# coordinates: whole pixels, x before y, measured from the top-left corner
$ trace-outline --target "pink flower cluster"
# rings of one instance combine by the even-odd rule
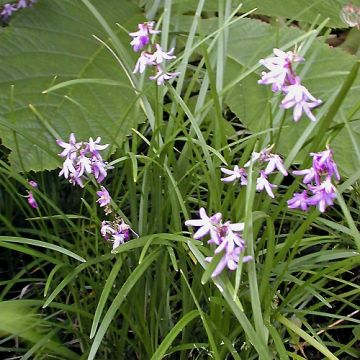
[[[3,5],[2,11],[0,12],[0,16],[2,20],[6,22],[11,17],[13,13],[20,9],[25,8],[30,6],[38,0],[17,0],[19,1],[15,4],[12,4],[8,3]]]
[[[218,276],[224,269],[226,266],[229,270],[233,270],[237,269],[241,255],[245,249],[245,242],[240,235],[244,228],[244,223],[235,223],[233,224],[228,221],[222,224],[222,213],[217,213],[209,217],[204,208],[200,208],[199,213],[200,219],[187,220],[185,223],[186,226],[191,226],[200,228],[195,233],[193,237],[198,240],[209,234],[210,236],[208,243],[216,245],[215,254],[223,253],[223,255],[213,273],[212,272],[212,277]],[[253,259],[251,256],[242,256],[242,262],[247,262]],[[207,257],[206,261],[210,262],[213,257]]]
[[[270,183],[267,177],[275,171],[279,171],[285,176],[288,174],[279,155],[271,153],[272,146],[264,149],[260,152],[253,152],[251,159],[244,166],[244,168],[240,168],[237,166],[235,166],[233,171],[225,168],[221,168],[221,171],[225,174],[229,176],[221,179],[221,181],[225,182],[229,182],[240,181],[240,185],[247,186],[247,173],[245,168],[250,166],[250,162],[257,163],[260,167],[259,177],[257,179],[256,191],[261,191],[265,190],[270,197],[274,198],[274,195],[272,189],[276,187],[276,185]]]
[[[327,206],[333,206],[333,201],[336,197],[336,191],[335,187],[332,183],[332,178],[338,181],[340,180],[340,175],[338,171],[337,166],[333,159],[333,151],[327,146],[327,150],[317,153],[312,153],[310,154],[313,158],[312,168],[308,169],[293,171],[293,175],[304,175],[303,182],[307,187],[307,189],[300,193],[295,193],[292,199],[288,200],[288,208],[299,208],[304,211],[307,211],[309,206],[317,206],[320,212],[324,212]]]
[[[138,236],[131,228],[131,227],[124,222],[121,218],[117,218],[113,221],[103,221],[100,232],[104,239],[112,243],[113,250],[122,244],[129,240],[130,240],[131,234]]]
[[[291,51],[287,52],[275,48],[273,51],[275,56],[260,60],[260,63],[267,68],[270,72],[262,72],[262,78],[257,82],[260,84],[271,84],[273,92],[282,92],[285,96],[281,103],[281,107],[285,109],[293,108],[293,118],[296,123],[302,117],[303,111],[311,121],[316,121],[316,117],[312,114],[311,109],[316,107],[322,103],[321,99],[316,99],[301,82],[300,78],[293,69],[293,64],[297,62],[303,61],[303,58]]]
[[[107,175],[107,170],[112,169],[102,158],[99,151],[106,149],[108,144],[100,145],[101,138],[97,137],[95,141],[91,138],[86,142],[76,142],[75,134],[70,134],[69,143],[57,139],[57,144],[65,149],[58,155],[65,158],[62,169],[59,176],[63,175],[70,183],[79,185],[80,187],[84,187],[84,182],[91,174],[99,184],[104,180]],[[100,232],[104,239],[112,243],[114,249],[131,238],[131,233],[138,235],[122,219],[115,215],[115,221],[103,221]],[[113,208],[111,204],[112,199],[108,191],[104,186],[100,186],[100,190],[96,192],[98,196],[97,202],[99,206],[104,208],[105,216],[113,212]],[[37,206],[36,202],[31,192],[28,193],[28,203],[33,207]],[[32,186],[37,187],[36,182],[29,182]]]
[[[98,183],[101,183],[107,175],[107,170],[112,168],[103,159],[99,152],[107,148],[109,144],[102,145],[100,144],[101,138],[99,137],[94,141],[91,137],[88,142],[76,142],[75,135],[70,133],[69,143],[59,140],[56,141],[58,145],[65,149],[58,155],[65,158],[62,168],[59,174],[59,176],[63,175],[73,185],[77,184],[81,187],[84,187],[83,181],[87,179],[87,176],[91,174],[94,176]]]
[[[33,195],[33,192],[31,191],[27,191],[28,195],[26,196],[28,203],[32,208],[37,209],[39,207]],[[36,188],[38,188],[38,184],[33,180],[29,180],[28,183],[31,187]]]
[[[138,52],[147,46],[148,47],[147,51],[142,51],[135,66],[133,73],[143,73],[146,69],[147,66],[153,66],[156,70],[155,75],[149,77],[150,80],[155,80],[158,85],[163,85],[165,81],[176,77],[180,73],[176,72],[167,72],[163,67],[166,60],[169,60],[177,58],[173,54],[174,48],[167,52],[163,50],[159,44],[150,44],[150,36],[161,32],[158,30],[154,30],[155,23],[152,21],[139,24],[137,32],[128,33],[133,39],[130,44],[133,46],[134,51]]]

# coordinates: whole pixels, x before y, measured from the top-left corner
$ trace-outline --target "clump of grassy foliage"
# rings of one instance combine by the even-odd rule
[[[253,152],[272,144],[279,150],[290,128],[299,125],[290,121],[270,93],[266,115],[269,126],[263,131],[250,131],[228,106],[225,99],[230,90],[260,68],[255,57],[250,66],[241,69],[228,80],[226,53],[231,25],[250,15],[241,13],[239,6],[232,12],[228,1],[219,1],[215,29],[207,31],[200,20],[205,1],[199,0],[187,34],[173,28],[172,0],[164,0],[164,12],[157,1],[147,8],[148,16],[159,15],[158,25],[162,31],[162,46],[176,45],[177,58],[173,67],[181,73],[175,82],[159,87],[144,76],[135,80],[133,93],[138,111],[145,113],[146,120],[136,125],[121,143],[108,152],[109,160],[114,167],[104,182],[123,217],[140,236],[111,251],[111,247],[100,235],[101,222],[107,218],[97,203],[96,188],[90,183],[82,189],[73,187],[58,177],[58,170],[21,174],[9,164],[7,150],[3,149],[0,163],[1,237],[0,350],[5,357],[75,359],[206,359],[302,359],[309,358],[348,359],[360,357],[358,307],[359,294],[358,275],[360,241],[359,224],[359,171],[348,177],[338,187],[335,205],[322,214],[314,208],[306,212],[288,209],[287,202],[300,186],[299,179],[277,175],[271,179],[278,186],[275,199],[255,190],[256,171],[249,170],[249,186],[243,187],[221,183],[220,167],[232,164],[244,164]],[[213,265],[204,260],[214,252],[207,243],[193,239],[184,224],[185,220],[196,217],[201,206],[211,214],[218,212],[233,222],[245,222],[246,252],[254,258],[233,272],[225,271],[219,276],[212,278]],[[357,77],[358,63],[347,74],[337,90],[317,112],[317,121],[306,126],[285,157],[285,164],[290,170],[308,166],[309,151],[320,151],[337,136],[338,125],[332,121]],[[105,30],[110,41],[103,42],[129,76],[133,66],[114,33],[93,3],[82,0]],[[297,45],[304,56],[319,36],[327,33],[325,21],[281,47],[287,51]],[[32,190],[39,205],[39,209],[31,209],[23,196],[27,190]],[[33,190],[28,183],[30,177],[40,185]],[[309,69],[317,57],[310,57],[306,65]]]

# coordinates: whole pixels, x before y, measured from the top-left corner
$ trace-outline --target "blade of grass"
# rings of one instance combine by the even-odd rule
[[[123,285],[116,296],[105,315],[100,325],[93,342],[87,359],[90,360],[94,360],[98,349],[107,330],[111,322],[114,318],[120,306],[126,298],[128,294],[138,281],[151,264],[160,254],[160,250],[157,250],[146,257],[142,263],[138,265],[134,271],[132,272]]]

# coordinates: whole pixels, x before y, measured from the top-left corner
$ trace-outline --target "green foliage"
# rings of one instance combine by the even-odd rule
[[[3,149],[0,164],[0,291],[0,353],[28,358],[135,359],[300,359],[322,356],[333,359],[360,358],[360,351],[356,344],[359,324],[357,316],[360,289],[356,270],[360,262],[359,163],[358,115],[359,79],[357,57],[326,45],[327,28],[337,23],[336,9],[320,2],[297,1],[288,8],[275,1],[270,9],[267,1],[259,3],[258,13],[274,16],[267,24],[243,13],[253,2],[246,2],[242,11],[235,1],[126,1],[104,0],[60,1],[40,0],[34,8],[17,14],[0,35],[0,60],[4,70],[0,76],[1,99],[0,120],[2,142],[12,151],[8,163],[8,152]],[[291,171],[298,159],[305,168],[309,151],[321,151],[329,139],[341,169],[343,183],[337,187],[336,205],[323,214],[314,209],[306,213],[288,209],[286,201],[302,186],[290,176],[284,180],[280,173],[270,180],[278,185],[275,200],[256,192],[256,169],[249,168],[249,183],[246,188],[221,182],[220,166],[244,165],[253,151],[273,143]],[[18,173],[22,170],[54,169],[59,163],[54,139],[58,134],[66,140],[72,130],[79,139],[100,136],[113,146],[108,155],[114,168],[104,182],[118,208],[116,212],[140,235],[113,250],[100,236],[101,221],[110,219],[97,204],[96,190],[90,181],[83,190],[58,179],[58,172]],[[296,124],[278,108],[278,101],[266,87],[257,84],[261,70],[258,60],[270,54],[274,46],[292,49],[296,44],[307,61],[296,68],[313,94],[326,102],[315,111],[318,121],[312,124],[305,118]],[[225,221],[245,222],[246,255],[253,256],[253,261],[240,265],[235,272],[225,271],[218,277],[211,277],[217,256],[209,264],[204,258],[213,255],[213,246],[193,239],[183,224],[186,219],[196,218],[200,207],[205,207],[209,215],[221,211]],[[161,41],[164,48],[176,47],[175,69],[182,71],[175,83],[159,87],[148,81],[148,72],[142,76],[131,74],[136,58],[129,45],[130,38],[124,30],[135,30],[144,17],[134,3],[145,7],[147,19],[157,18],[162,34]],[[40,206],[35,210],[29,208],[24,196],[31,189]],[[299,28],[287,26],[278,16],[300,20]],[[34,177],[40,186],[33,190],[27,182]],[[314,9],[323,14],[315,22]],[[320,21],[329,15],[330,23]]]

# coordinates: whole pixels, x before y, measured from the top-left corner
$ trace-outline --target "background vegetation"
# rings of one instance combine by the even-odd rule
[[[210,359],[359,359],[359,265],[360,235],[359,230],[360,126],[359,30],[346,24],[340,15],[346,1],[280,1],[239,1],[127,0],[40,0],[30,8],[18,11],[0,31],[0,137],[2,141],[0,167],[0,350],[3,358],[40,359]],[[342,177],[335,206],[322,215],[316,209],[305,213],[288,209],[286,202],[299,187],[299,180],[277,174],[271,181],[279,185],[275,200],[255,191],[254,183],[242,188],[221,183],[220,166],[244,165],[252,152],[273,144],[289,169],[309,166],[309,152],[319,152],[330,142]],[[100,235],[100,225],[106,216],[96,203],[96,190],[91,184],[80,190],[58,177],[59,151],[55,139],[67,139],[72,131],[80,141],[102,136],[102,143],[112,144],[104,154],[114,167],[105,182],[124,217],[140,236],[119,247],[114,253]],[[316,112],[316,123],[303,119],[295,125],[290,112],[278,109],[279,99],[266,87],[256,84],[262,70],[258,60],[270,55],[274,47],[290,50],[296,49],[307,61],[296,68],[313,95],[325,102]],[[210,214],[220,211],[227,220],[244,222],[247,251],[255,260],[212,279],[212,269],[203,259],[213,253],[209,245],[192,239],[183,221],[196,217],[201,206]],[[176,82],[160,87],[148,80],[149,74],[133,75],[137,55],[131,50],[129,32],[146,19],[158,21],[163,48],[177,48],[172,70],[181,72]],[[29,208],[25,190],[32,190],[40,209]],[[28,186],[29,178],[38,181],[38,190]]]

